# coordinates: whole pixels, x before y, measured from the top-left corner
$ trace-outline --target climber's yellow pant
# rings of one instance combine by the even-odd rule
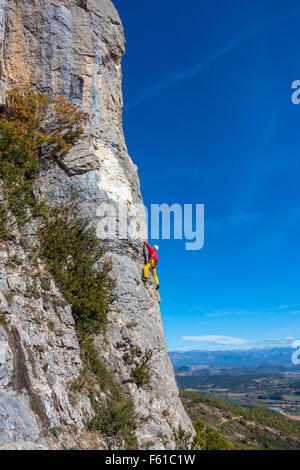
[[[156,272],[156,265],[154,260],[152,259],[151,259],[144,268],[143,274],[146,279],[148,278],[149,270],[151,268],[152,273],[156,283],[156,285],[159,285],[159,281]]]

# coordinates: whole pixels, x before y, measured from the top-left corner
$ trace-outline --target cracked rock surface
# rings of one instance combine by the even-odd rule
[[[83,138],[59,164],[53,162],[39,174],[35,183],[36,198],[47,196],[54,203],[70,199],[75,193],[80,197],[82,213],[89,223],[97,225],[101,216],[101,209],[107,203],[120,203],[127,208],[130,220],[147,234],[137,169],[128,155],[122,128],[121,58],[126,48],[122,25],[118,14],[110,0],[52,0],[0,0],[0,95],[3,103],[6,90],[15,86],[27,86],[45,93],[58,92],[90,114],[90,121]],[[0,307],[8,321],[8,325],[0,325],[0,448],[70,448],[81,442],[85,448],[106,448],[100,437],[86,431],[84,425],[93,413],[89,398],[83,394],[75,405],[69,397],[70,384],[79,376],[82,365],[71,310],[40,259],[35,265],[28,251],[21,245],[19,233],[14,240],[0,246]],[[129,395],[133,398],[138,421],[137,435],[139,448],[150,447],[154,449],[174,448],[172,429],[180,427],[193,434],[192,425],[183,408],[167,351],[159,304],[159,297],[153,285],[145,286],[142,281],[143,253],[143,240],[123,239],[117,235],[104,243],[108,250],[107,255],[112,261],[112,277],[116,279],[115,300],[108,315],[107,342],[100,333],[95,340],[99,355],[115,373]],[[152,350],[150,383],[141,387],[129,382],[131,369],[123,359],[130,347],[138,347],[143,353]],[[11,266],[8,260],[14,255],[23,260],[20,266]],[[62,428],[62,436],[55,440],[49,429]]]

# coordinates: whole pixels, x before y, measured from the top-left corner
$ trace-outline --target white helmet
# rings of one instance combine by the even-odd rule
[[[154,248],[157,252],[159,250],[159,246],[155,245],[154,244]]]

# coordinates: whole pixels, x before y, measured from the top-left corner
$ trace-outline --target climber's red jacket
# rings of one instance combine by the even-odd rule
[[[150,246],[146,241],[145,244],[149,251],[149,262],[151,258],[152,259],[154,260],[157,265],[158,262],[158,258],[157,253],[155,249],[151,247]]]

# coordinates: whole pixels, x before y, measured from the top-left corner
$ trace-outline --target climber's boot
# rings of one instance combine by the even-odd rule
[[[156,290],[159,290],[160,286],[161,285],[157,285],[156,288]]]

